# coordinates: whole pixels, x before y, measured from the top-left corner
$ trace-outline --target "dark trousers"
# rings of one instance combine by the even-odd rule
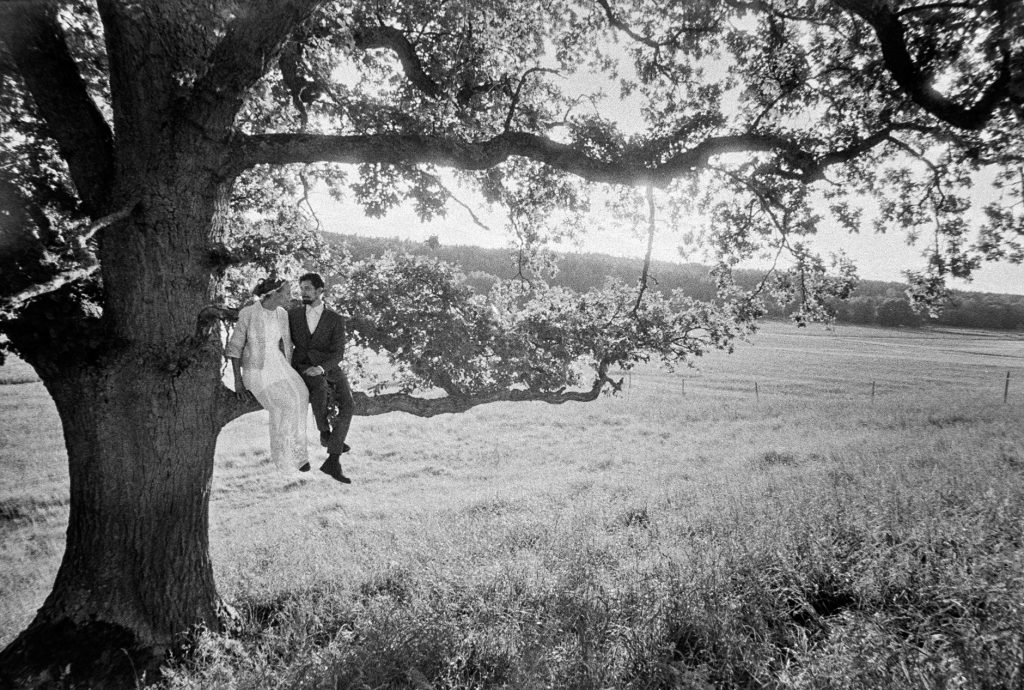
[[[309,391],[309,399],[318,430],[322,434],[331,434],[326,448],[328,453],[340,455],[343,451],[344,443],[347,436],[354,412],[354,402],[348,380],[344,373],[339,373],[332,382],[325,376],[301,376]],[[337,413],[331,425],[331,407],[336,407]]]

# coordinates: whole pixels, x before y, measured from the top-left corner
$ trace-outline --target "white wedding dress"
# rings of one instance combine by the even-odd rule
[[[292,344],[289,332],[287,312],[279,307],[271,311],[257,303],[242,309],[227,348],[227,357],[241,357],[243,383],[269,414],[270,453],[272,459],[281,470],[298,468],[308,462],[306,429],[308,402],[308,391],[300,376],[290,364]]]

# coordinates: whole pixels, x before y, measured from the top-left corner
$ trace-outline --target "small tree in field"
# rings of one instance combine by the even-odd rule
[[[246,411],[220,383],[223,298],[247,267],[314,260],[322,249],[297,210],[315,183],[355,199],[373,216],[410,201],[423,219],[442,214],[451,197],[439,168],[507,210],[509,227],[525,247],[584,228],[594,187],[616,216],[649,224],[698,212],[709,220],[693,236],[715,252],[720,296],[712,305],[615,284],[586,295],[500,283],[486,296],[471,295],[441,264],[388,257],[344,269],[357,341],[387,354],[407,377],[399,393],[357,397],[359,411],[457,412],[490,400],[589,400],[612,383],[607,371],[657,354],[672,362],[729,343],[757,317],[762,295],[800,304],[799,319],[826,316],[825,297],[848,295],[854,271],[842,262],[831,268],[800,241],[821,223],[818,207],[852,231],[867,222],[927,236],[925,268],[911,275],[915,299],[941,297],[946,276],[967,277],[986,257],[1021,261],[1024,70],[1024,11],[1016,0],[915,4],[907,0],[726,0],[711,2],[481,0],[473,2],[269,0],[221,3],[23,0],[0,3],[0,291],[4,344],[35,367],[60,412],[70,468],[70,511],[66,551],[52,591],[28,628],[0,656],[4,681],[29,684],[69,673],[85,681],[123,670],[122,681],[154,665],[192,625],[220,626],[219,605],[206,543],[214,445],[222,426]],[[734,264],[759,255],[779,261],[755,290],[743,292],[729,278]],[[587,83],[627,97],[639,128],[626,131],[608,118]],[[997,194],[972,229],[968,191],[979,170],[995,181]],[[418,398],[422,387],[442,388],[446,397]]]

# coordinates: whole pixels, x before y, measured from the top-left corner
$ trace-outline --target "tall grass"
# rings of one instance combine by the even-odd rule
[[[265,419],[257,414],[237,421],[222,434],[215,471],[211,543],[220,591],[237,612],[236,628],[224,634],[193,630],[191,651],[168,663],[163,688],[398,688],[914,687],[1016,688],[1024,684],[1024,433],[1020,397],[1001,405],[1001,377],[1009,367],[1020,377],[1020,340],[982,341],[938,334],[925,341],[864,328],[840,337],[771,329],[748,347],[688,372],[685,398],[679,378],[652,370],[636,372],[625,395],[582,406],[496,405],[447,419],[356,418],[346,470],[356,481],[345,489],[323,477],[277,475],[266,460]],[[10,521],[5,528],[23,541],[60,523],[60,509],[36,507],[37,523]],[[26,506],[32,491],[5,488],[6,495]],[[8,561],[5,586],[42,590],[17,580]],[[28,620],[3,619],[11,635]],[[869,397],[871,379],[879,380],[877,398]]]
[[[195,653],[170,667],[167,687],[667,687],[1020,687],[1024,662],[1024,572],[1021,547],[1024,506],[1020,454],[1006,445],[1015,428],[1006,420],[985,425],[996,434],[971,434],[971,452],[952,451],[942,443],[906,445],[884,453],[876,448],[820,456],[792,453],[790,463],[765,462],[779,453],[771,450],[735,461],[728,488],[713,489],[714,499],[696,507],[692,494],[702,490],[683,481],[650,493],[599,482],[564,507],[549,501],[487,501],[471,504],[378,552],[358,574],[290,589],[285,583],[296,575],[285,564],[275,575],[281,589],[239,593],[240,629],[230,636],[200,634]]]

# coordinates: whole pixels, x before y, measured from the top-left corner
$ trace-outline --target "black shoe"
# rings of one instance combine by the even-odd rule
[[[309,472],[311,468],[311,466],[309,462],[305,462],[302,466],[299,467],[299,471],[302,472]]]
[[[348,444],[343,442],[342,447],[342,453],[346,453],[350,452],[351,448]]]
[[[331,436],[331,432],[320,432],[320,443],[322,447],[327,447]]]
[[[338,481],[344,484],[350,484],[352,480],[344,475],[337,454],[330,454],[325,462],[320,468],[321,471]]]

